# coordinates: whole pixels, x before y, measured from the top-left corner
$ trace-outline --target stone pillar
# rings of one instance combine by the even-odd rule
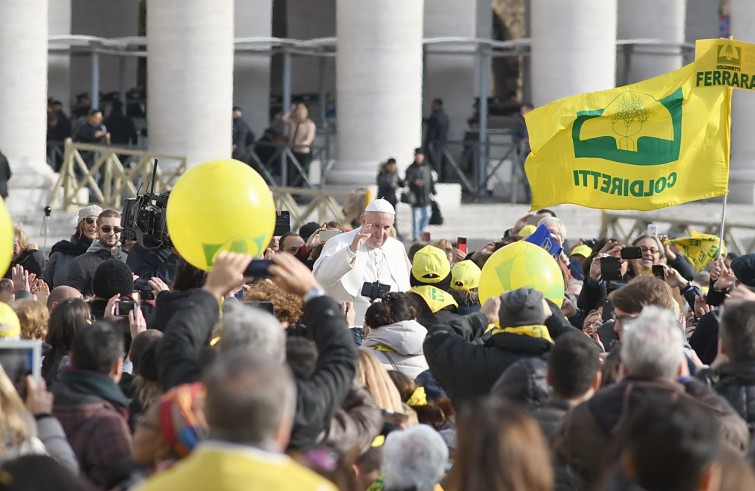
[[[61,101],[66,112],[70,112],[71,87],[70,74],[70,55],[67,51],[58,53],[53,52],[48,55],[48,97]],[[71,35],[71,13],[72,15],[71,0],[56,0],[49,3],[48,20],[48,36],[54,36]]]
[[[617,0],[531,0],[532,13],[531,30],[532,95],[535,106],[540,106],[562,97],[615,87]]]
[[[450,119],[449,140],[458,141],[463,139],[467,119],[473,115],[473,102],[479,91],[478,70],[479,57],[474,45],[467,45],[463,54],[432,54],[432,46],[425,55],[424,71],[423,114],[429,115],[432,99],[443,98],[445,111]],[[479,38],[491,38],[492,13],[490,1],[460,2],[456,0],[434,0],[425,2],[424,11],[424,38],[452,37]],[[460,147],[451,147],[452,152],[459,153]],[[463,48],[453,47],[456,51]]]
[[[413,149],[421,145],[423,0],[384,0],[380,2],[369,0],[337,0],[337,107],[338,159],[326,180],[333,184],[360,185],[374,184],[379,162],[391,156],[395,157],[403,168],[411,162]]]
[[[731,148],[729,189],[732,202],[751,204],[755,204],[755,141],[752,137],[751,129],[755,124],[755,98],[750,91],[734,89],[732,97]],[[750,0],[730,0],[731,33],[735,39],[751,43],[755,42],[755,4]]]
[[[6,156],[14,173],[9,182],[10,187],[8,205],[14,220],[28,223],[36,217],[41,218],[53,177],[53,172],[46,163],[46,149],[47,39],[47,0],[29,0],[25,1],[0,1],[0,8],[0,87],[0,106],[2,113],[0,120],[0,149]]]
[[[258,138],[269,125],[270,121],[269,109],[270,89],[270,53],[255,54],[251,53],[240,53],[235,55],[234,62],[233,95],[234,104],[242,108],[245,120],[250,126]],[[272,0],[235,0],[235,38],[254,37],[272,37]]]
[[[660,2],[655,0],[618,0],[618,18],[617,37],[622,40],[635,39],[652,39],[676,42],[683,42],[685,38],[685,30],[686,0],[665,0]],[[633,83],[660,75],[677,69],[682,66],[682,54],[678,48],[653,47],[636,46],[631,49],[629,63],[629,72],[626,74],[626,67],[623,62],[619,62],[623,73],[619,76],[618,83],[622,84],[624,80],[624,74],[628,75],[627,83]]]
[[[179,156],[186,156],[190,165],[213,159],[228,158],[231,152],[231,115],[233,91],[234,0],[160,0],[147,2],[148,82],[148,132],[151,150]]]

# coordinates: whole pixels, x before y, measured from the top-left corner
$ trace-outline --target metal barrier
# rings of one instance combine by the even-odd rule
[[[470,138],[463,141],[450,141],[442,143],[430,142],[430,154],[442,155],[444,166],[451,171],[451,175],[446,177],[446,182],[453,182],[457,179],[465,192],[479,196],[485,194],[491,180],[496,180],[502,185],[511,185],[512,204],[516,198],[515,187],[523,176],[515,162],[517,156],[513,143],[491,141],[490,136],[483,146],[473,134],[474,139]],[[506,181],[502,179],[498,172],[507,160],[511,160],[512,166],[510,180]],[[481,169],[478,164],[478,156],[482,147],[488,156],[486,167]],[[496,138],[502,137],[508,139],[508,133],[496,133],[490,135]]]
[[[600,237],[612,237],[624,243],[628,243],[632,240],[645,233],[649,224],[659,225],[659,229],[664,230],[664,225],[668,227],[667,232],[670,235],[676,234],[689,235],[691,229],[701,233],[705,233],[718,236],[720,229],[720,217],[708,215],[709,219],[698,213],[691,213],[691,209],[681,217],[675,217],[656,212],[603,211],[601,220]],[[724,234],[724,243],[729,251],[739,254],[746,254],[755,250],[755,224],[727,219]],[[746,231],[750,233],[743,234]]]
[[[274,186],[287,186],[301,183],[305,187],[310,188],[314,185],[310,182],[309,168],[315,160],[320,162],[320,175],[319,182],[321,187],[325,175],[334,162],[330,156],[330,146],[327,142],[322,145],[310,145],[310,157],[309,162],[305,167],[294,154],[295,146],[282,142],[258,140],[251,147],[249,153],[250,163],[266,180],[270,184]]]
[[[121,209],[123,199],[135,197],[140,186],[151,180],[153,163],[157,157],[162,162],[155,175],[155,192],[160,193],[169,189],[186,169],[186,158],[160,154],[127,148],[75,143],[69,138],[64,143],[64,155],[58,178],[51,189],[48,204],[54,209],[67,210],[95,203],[105,208]],[[121,159],[130,162],[125,165]]]

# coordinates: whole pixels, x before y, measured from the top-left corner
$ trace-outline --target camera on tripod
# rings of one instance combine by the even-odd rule
[[[151,189],[142,196],[137,194],[136,198],[127,199],[121,219],[122,235],[123,240],[135,240],[142,247],[147,250],[153,250],[172,247],[166,224],[166,212],[170,190],[159,195],[154,193],[156,173],[158,162],[155,158],[152,175]]]

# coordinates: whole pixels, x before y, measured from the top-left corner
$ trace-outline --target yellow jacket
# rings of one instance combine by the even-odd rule
[[[323,477],[296,463],[284,454],[277,454],[246,446],[210,441],[199,444],[191,454],[170,469],[153,476],[136,489],[140,491],[162,491],[166,490],[199,491],[213,490],[218,491],[307,491],[336,491],[336,487]]]

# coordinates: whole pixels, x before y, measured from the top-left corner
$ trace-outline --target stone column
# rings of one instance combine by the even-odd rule
[[[629,39],[652,39],[676,42],[683,42],[685,38],[685,30],[686,0],[666,0],[662,1],[648,0],[618,0],[618,18],[617,37],[622,40]],[[680,50],[675,48],[649,47],[636,46],[632,49],[629,64],[628,83],[633,83],[660,75],[677,69],[682,66],[682,56]],[[620,61],[624,74],[627,67]],[[618,84],[623,83],[623,77],[619,76]]]
[[[48,97],[61,101],[67,114],[70,114],[71,85],[70,76],[70,55],[67,51],[58,53],[53,52],[48,55]],[[72,15],[71,0],[56,0],[49,3],[48,20],[48,36],[54,36],[71,35],[71,13]]]
[[[478,69],[479,58],[474,45],[468,45],[463,48],[454,46],[455,50],[466,50],[464,54],[432,54],[432,46],[425,55],[424,71],[423,114],[429,115],[432,99],[443,98],[445,111],[450,119],[449,140],[458,141],[463,139],[467,119],[473,115],[473,103],[479,92]],[[460,2],[456,0],[434,0],[425,2],[424,13],[424,38],[452,37],[475,38],[491,38],[492,13],[490,1]],[[453,153],[459,153],[460,147],[452,147]]]
[[[213,159],[228,158],[231,152],[231,116],[233,89],[234,0],[160,0],[147,2],[148,82],[148,131],[151,150],[186,157],[190,165]]]
[[[751,129],[755,124],[755,98],[751,91],[734,89],[732,97],[731,148],[729,189],[732,202],[751,204],[755,203],[755,141],[752,137]],[[755,4],[750,0],[730,0],[731,33],[735,39],[751,43],[755,42]]]
[[[46,149],[47,39],[47,0],[29,0],[25,1],[0,1],[0,79],[0,106],[2,113],[0,120],[0,150],[6,155],[14,175],[9,182],[10,187],[8,205],[15,220],[28,223],[36,217],[41,218],[54,174],[46,162]]]
[[[580,93],[612,88],[615,86],[617,0],[531,0],[532,11],[531,32],[532,93],[535,106],[540,106],[559,98]]]
[[[270,55],[266,53],[259,54],[247,53],[235,54],[234,63],[233,94],[234,105],[242,107],[245,121],[250,125],[258,139],[270,122],[269,109],[270,87]],[[272,0],[235,0],[235,38],[254,37],[272,37]]]
[[[377,2],[370,0],[337,0],[337,109],[338,159],[326,180],[332,184],[361,185],[374,184],[380,161],[392,156],[404,167],[411,162],[413,149],[421,145],[423,0],[384,0]]]

